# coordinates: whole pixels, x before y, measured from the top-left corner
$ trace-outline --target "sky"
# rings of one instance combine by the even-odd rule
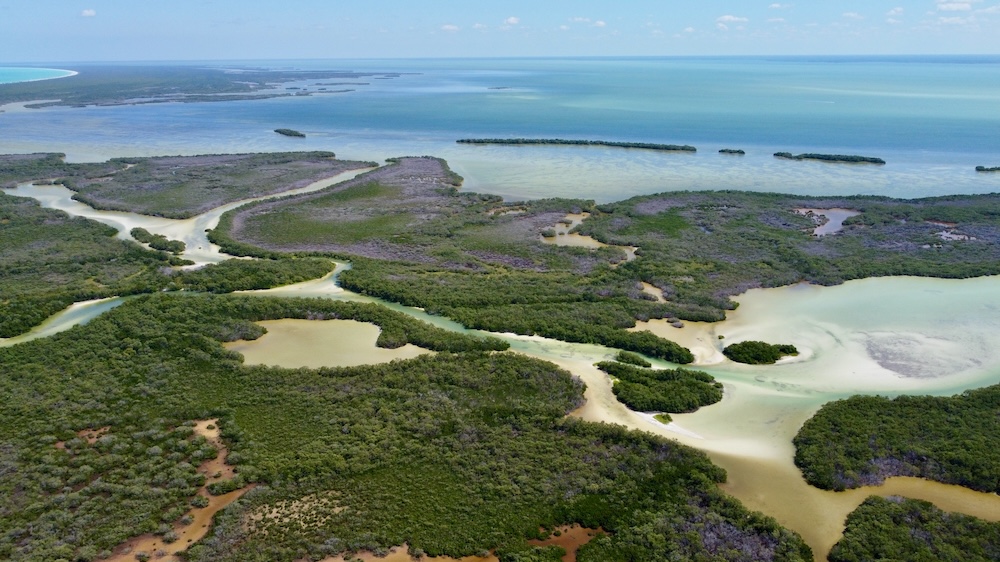
[[[1000,0],[846,0],[835,2],[716,0],[520,0],[476,2],[471,0],[86,0],[0,0],[0,63],[116,61],[462,57],[579,56],[812,55],[909,54],[1000,54]]]

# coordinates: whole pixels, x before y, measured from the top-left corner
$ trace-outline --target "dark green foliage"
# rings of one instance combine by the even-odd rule
[[[976,166],[976,168],[975,168],[977,172],[1000,172],[1000,167],[994,167]]]
[[[645,369],[617,362],[603,362],[596,364],[600,369],[616,379],[613,390],[617,398],[631,409],[646,412],[686,413],[694,411],[703,406],[713,404],[722,399],[722,384],[706,373],[684,369],[662,370]]]
[[[648,368],[652,366],[652,364],[641,356],[637,354],[625,351],[620,351],[615,355],[615,360],[619,362],[640,367]]]
[[[960,560],[964,562],[983,562],[1000,560],[1000,523],[993,523],[960,514],[947,513],[924,501],[892,497],[888,498],[870,497],[848,516],[844,536],[833,548],[829,555],[830,562],[848,562],[879,561],[936,562],[944,560]]]
[[[305,138],[306,135],[296,130],[284,128],[274,129],[274,132],[284,136],[292,137]]]
[[[71,218],[63,212],[41,208],[36,201],[0,193],[0,312],[0,337],[9,337],[22,333],[74,302],[148,290],[141,279],[171,265],[165,254],[148,250],[134,243],[116,239],[114,228],[84,218]]]
[[[724,498],[717,486],[725,477],[704,455],[664,439],[615,427],[564,419],[582,400],[582,384],[552,365],[516,354],[482,352],[499,344],[438,329],[378,306],[320,300],[155,295],[136,298],[85,325],[43,340],[0,349],[0,496],[0,558],[15,560],[71,559],[118,543],[192,501],[198,478],[189,476],[199,447],[183,444],[184,421],[218,416],[239,483],[256,482],[258,487],[217,517],[213,535],[187,552],[190,560],[221,561],[318,559],[344,551],[383,550],[404,543],[427,554],[467,555],[491,548],[527,560],[548,554],[528,551],[524,540],[543,526],[577,523],[604,527],[617,536],[636,536],[630,530],[652,518],[667,518],[691,531],[683,538],[663,528],[655,531],[658,541],[683,541],[685,552],[709,553],[722,525],[733,548],[751,555],[762,541],[786,552],[808,552],[799,538]],[[313,370],[245,366],[217,342],[254,334],[248,323],[284,317],[353,319],[378,322],[389,345],[408,341],[443,353],[381,365]],[[110,437],[91,447],[73,440],[79,428],[107,426]],[[74,482],[98,475],[86,489],[74,490]],[[66,442],[67,453],[53,446],[59,439]]]
[[[180,254],[185,251],[186,247],[184,242],[176,240],[170,240],[165,236],[151,233],[145,229],[136,227],[130,231],[130,235],[139,242],[148,244],[152,249],[169,252],[175,254]]]
[[[786,152],[778,152],[773,155],[779,158],[797,160],[812,160],[843,163],[856,163],[885,164],[886,162],[880,158],[868,157],[853,155],[834,155],[809,153],[796,155]]]
[[[783,357],[798,355],[798,351],[793,345],[785,344],[771,344],[760,341],[745,341],[727,346],[723,349],[723,353],[726,357],[735,362],[754,365],[765,364],[773,364]]]
[[[805,423],[794,439],[796,450],[795,462],[809,483],[821,488],[839,490],[880,483],[888,476],[918,476],[946,483],[959,485],[985,492],[1000,492],[1000,423],[1000,386],[993,386],[950,397],[917,397],[903,396],[893,399],[859,396],[826,404],[816,415]]]
[[[595,146],[667,151],[696,152],[696,148],[689,145],[660,144],[635,142],[618,142],[595,140],[540,139],[516,138],[509,139],[459,139],[456,143],[469,144],[528,145],[572,145]]]
[[[738,155],[745,155],[745,151],[741,149],[721,149],[720,148],[719,153],[723,154]]]

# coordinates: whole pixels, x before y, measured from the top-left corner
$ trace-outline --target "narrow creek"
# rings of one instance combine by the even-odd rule
[[[869,495],[900,495],[928,500],[949,511],[961,512],[995,521],[1000,520],[1000,497],[913,478],[891,478],[882,486],[837,493],[819,490],[806,484],[793,462],[792,438],[802,423],[826,402],[857,394],[920,394],[947,395],[1000,382],[1000,278],[953,280],[899,277],[860,280],[833,287],[802,285],[750,291],[738,297],[739,307],[726,321],[712,324],[690,323],[679,329],[658,320],[638,325],[691,348],[697,358],[696,367],[706,370],[726,385],[723,401],[692,414],[674,415],[674,422],[666,426],[648,415],[629,411],[614,398],[609,378],[592,364],[611,357],[616,351],[602,346],[568,343],[540,337],[490,333],[509,342],[513,351],[556,363],[587,383],[586,404],[572,414],[583,419],[615,423],[669,437],[702,450],[730,474],[723,488],[750,507],[770,515],[802,535],[821,561],[842,534],[844,517]],[[45,206],[106,222],[125,232],[135,226],[188,242],[190,258],[205,264],[227,258],[216,249],[200,254],[197,241],[222,213],[247,201],[234,203],[184,222],[124,213],[99,211],[51,192],[58,186],[22,186],[7,193],[36,197]],[[339,263],[334,271],[321,279],[247,294],[284,297],[316,297],[378,303],[449,330],[475,333],[448,319],[347,291],[336,284],[337,273],[350,266]],[[797,345],[802,354],[773,366],[747,366],[730,363],[719,353],[724,344],[750,339]],[[47,336],[85,322],[123,302],[120,298],[74,305],[23,336],[0,341],[2,346]],[[313,354],[315,346],[304,336],[285,344],[288,356]],[[296,327],[319,337],[329,328],[317,322]],[[361,173],[356,171],[333,178],[316,190]]]

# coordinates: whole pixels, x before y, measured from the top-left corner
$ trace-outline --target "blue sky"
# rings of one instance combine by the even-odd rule
[[[688,0],[683,2],[659,0],[514,0],[502,2],[474,2],[470,0],[285,0],[281,2],[243,0],[0,0],[0,62],[153,60],[530,56],[561,56],[799,54],[1000,54],[1000,0],[781,1]]]

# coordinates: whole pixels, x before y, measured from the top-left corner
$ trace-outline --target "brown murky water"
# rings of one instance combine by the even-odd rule
[[[399,359],[410,359],[432,351],[409,344],[396,349],[386,349],[375,346],[381,329],[376,325],[349,320],[330,320],[318,321],[286,319],[260,322],[269,332],[255,341],[239,341],[224,344],[226,348],[244,354],[245,364],[259,364],[294,368],[345,367],[388,362]]]

